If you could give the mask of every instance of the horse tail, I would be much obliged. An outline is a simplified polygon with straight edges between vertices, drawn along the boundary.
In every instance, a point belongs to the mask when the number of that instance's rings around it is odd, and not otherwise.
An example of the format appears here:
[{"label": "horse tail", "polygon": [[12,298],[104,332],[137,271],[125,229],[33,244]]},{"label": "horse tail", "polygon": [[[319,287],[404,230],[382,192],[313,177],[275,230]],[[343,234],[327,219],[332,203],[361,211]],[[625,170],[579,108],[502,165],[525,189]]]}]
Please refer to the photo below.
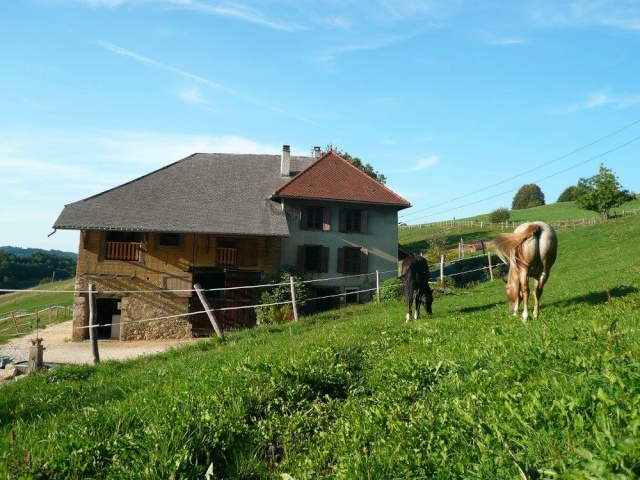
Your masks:
[{"label": "horse tail", "polygon": [[511,255],[511,252],[515,252],[516,250],[522,243],[541,229],[540,225],[532,223],[523,230],[518,232],[503,234],[497,237],[493,243],[497,254],[504,263],[508,265],[510,264],[509,259]]}]

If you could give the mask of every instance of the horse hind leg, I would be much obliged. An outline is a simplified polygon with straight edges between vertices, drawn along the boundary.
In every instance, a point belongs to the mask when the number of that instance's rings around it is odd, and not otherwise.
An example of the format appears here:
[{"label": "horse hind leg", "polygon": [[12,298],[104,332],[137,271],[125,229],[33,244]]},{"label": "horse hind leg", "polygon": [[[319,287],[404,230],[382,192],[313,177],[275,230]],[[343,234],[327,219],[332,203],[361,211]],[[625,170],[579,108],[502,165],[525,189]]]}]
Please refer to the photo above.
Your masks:
[{"label": "horse hind leg", "polygon": [[419,316],[420,306],[420,300],[421,296],[419,291],[417,295],[416,296],[415,304],[416,303],[415,307],[414,318],[416,320],[417,320]]},{"label": "horse hind leg", "polygon": [[[528,312],[529,288],[529,279],[525,277],[524,281],[521,281],[523,310],[522,315],[522,321],[525,322],[528,320]],[[535,298],[535,293],[534,296]]]}]

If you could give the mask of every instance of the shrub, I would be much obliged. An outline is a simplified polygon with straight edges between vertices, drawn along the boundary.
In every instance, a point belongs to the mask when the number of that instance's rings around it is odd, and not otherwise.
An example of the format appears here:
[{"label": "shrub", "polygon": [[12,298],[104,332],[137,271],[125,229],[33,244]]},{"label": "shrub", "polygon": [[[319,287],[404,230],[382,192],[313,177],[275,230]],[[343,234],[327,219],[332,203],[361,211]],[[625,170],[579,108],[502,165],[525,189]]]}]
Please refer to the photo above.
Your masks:
[{"label": "shrub", "polygon": [[380,301],[385,302],[395,300],[401,298],[403,294],[403,287],[401,282],[399,278],[396,277],[383,281],[380,287]]},{"label": "shrub", "polygon": [[566,202],[575,201],[575,198],[576,186],[570,186],[565,189],[558,198],[557,201],[558,203],[562,202]]},{"label": "shrub", "polygon": [[[278,285],[267,287],[259,294],[260,304],[271,304],[291,301],[290,277],[294,276],[297,281],[294,286],[297,304],[301,307],[304,306],[308,294],[308,290],[306,284],[302,282],[306,277],[294,267],[290,266],[283,266],[276,273],[264,276],[263,281],[264,285],[274,284]],[[271,305],[260,307],[256,307],[256,314],[257,324],[274,324],[285,323],[293,320],[293,315],[291,303],[283,303],[285,304]]]},{"label": "shrub", "polygon": [[510,211],[506,208],[499,208],[490,213],[490,221],[494,223],[501,223],[509,220],[510,216]]},{"label": "shrub", "polygon": [[526,184],[521,187],[513,198],[512,207],[513,210],[524,209],[545,205],[545,200],[544,195],[539,186],[535,184]]}]

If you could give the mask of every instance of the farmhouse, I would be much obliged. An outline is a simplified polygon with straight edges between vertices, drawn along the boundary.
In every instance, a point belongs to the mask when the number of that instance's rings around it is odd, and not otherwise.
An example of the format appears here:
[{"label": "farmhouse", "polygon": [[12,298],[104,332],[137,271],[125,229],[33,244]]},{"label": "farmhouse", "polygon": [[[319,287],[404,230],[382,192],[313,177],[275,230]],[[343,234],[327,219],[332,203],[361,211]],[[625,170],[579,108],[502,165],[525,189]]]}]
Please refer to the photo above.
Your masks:
[{"label": "farmhouse", "polygon": [[255,304],[254,289],[226,288],[258,285],[265,275],[287,265],[295,265],[314,279],[323,281],[310,283],[312,301],[306,307],[313,311],[338,307],[341,302],[367,300],[367,295],[349,293],[375,286],[375,276],[361,274],[380,271],[382,280],[396,276],[398,250],[398,210],[411,206],[406,200],[373,179],[332,151],[323,154],[317,146],[309,157],[291,155],[289,146],[284,146],[281,155],[213,154],[197,153],[118,187],[65,206],[53,228],[80,230],[75,294],[73,341],[88,339],[89,307],[87,290],[92,283],[97,289],[96,315],[99,337],[123,340],[177,338],[211,334],[211,324],[204,314],[191,314],[204,309],[193,289],[194,284],[201,284],[213,309],[225,309],[215,314],[225,329],[256,325],[255,310],[247,307]]}]

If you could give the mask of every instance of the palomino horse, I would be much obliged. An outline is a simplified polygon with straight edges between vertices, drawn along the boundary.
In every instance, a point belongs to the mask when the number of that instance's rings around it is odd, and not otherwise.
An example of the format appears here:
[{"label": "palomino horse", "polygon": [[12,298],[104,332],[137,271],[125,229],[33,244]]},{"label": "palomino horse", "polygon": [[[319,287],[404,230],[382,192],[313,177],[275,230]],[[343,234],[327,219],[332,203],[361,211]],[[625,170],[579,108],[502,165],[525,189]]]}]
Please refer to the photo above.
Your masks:
[{"label": "palomino horse", "polygon": [[406,321],[408,322],[411,317],[413,299],[415,294],[415,309],[414,318],[417,319],[419,315],[421,302],[423,303],[428,314],[432,314],[433,294],[429,284],[429,269],[428,264],[425,258],[421,256],[411,256],[405,258],[402,263],[402,267],[400,279],[402,280],[405,295],[407,302],[407,310]]},{"label": "palomino horse", "polygon": [[534,278],[534,302],[533,317],[537,318],[539,314],[539,302],[543,292],[543,288],[548,280],[551,268],[556,260],[557,252],[557,237],[553,228],[545,222],[528,222],[519,226],[511,233],[501,235],[494,240],[494,245],[496,252],[503,262],[509,264],[509,271],[506,288],[510,311],[514,316],[518,314],[520,296],[522,293],[523,303],[522,320],[526,321],[528,316],[529,277]]}]

